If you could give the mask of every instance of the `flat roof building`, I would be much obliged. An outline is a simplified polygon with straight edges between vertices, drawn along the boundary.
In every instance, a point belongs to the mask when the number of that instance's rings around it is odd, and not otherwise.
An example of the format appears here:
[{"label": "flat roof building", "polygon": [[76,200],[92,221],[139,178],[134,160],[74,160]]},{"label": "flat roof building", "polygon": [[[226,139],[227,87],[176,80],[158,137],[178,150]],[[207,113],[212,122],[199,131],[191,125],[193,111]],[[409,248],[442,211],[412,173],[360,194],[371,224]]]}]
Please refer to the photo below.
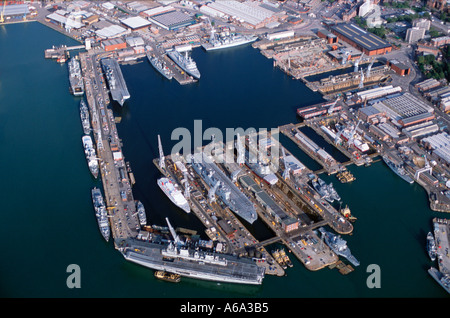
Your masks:
[{"label": "flat roof building", "polygon": [[356,25],[352,23],[341,23],[331,27],[331,32],[336,35],[341,39],[351,45],[362,51],[365,55],[375,55],[389,53],[392,49],[392,45],[387,42],[383,40],[379,37],[369,32],[364,30]]},{"label": "flat roof building", "polygon": [[201,10],[202,12],[216,16],[222,17],[227,16],[235,20],[242,22],[244,25],[255,29],[263,27],[268,23],[277,22],[279,17],[279,13],[258,4],[258,2],[247,1],[243,2],[222,0],[210,3],[205,7],[209,8]]},{"label": "flat roof building", "polygon": [[147,19],[137,16],[133,17],[132,17],[121,20],[120,21],[123,25],[133,30],[137,30],[150,26],[151,24]]},{"label": "flat roof building", "polygon": [[148,18],[150,21],[159,26],[167,30],[175,30],[187,26],[194,24],[196,22],[194,18],[188,15],[178,11],[170,11],[170,12],[154,15]]}]

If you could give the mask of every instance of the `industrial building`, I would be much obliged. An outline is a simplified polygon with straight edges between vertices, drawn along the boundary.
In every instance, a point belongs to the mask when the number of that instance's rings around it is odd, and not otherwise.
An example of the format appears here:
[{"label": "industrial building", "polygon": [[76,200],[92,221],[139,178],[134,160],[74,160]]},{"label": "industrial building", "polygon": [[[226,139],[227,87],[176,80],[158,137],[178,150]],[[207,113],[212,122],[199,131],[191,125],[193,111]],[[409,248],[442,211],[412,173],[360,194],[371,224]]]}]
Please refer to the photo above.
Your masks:
[{"label": "industrial building", "polygon": [[118,25],[110,25],[106,27],[104,27],[96,31],[95,32],[97,36],[103,39],[109,39],[119,37],[130,33],[130,31]]},{"label": "industrial building", "polygon": [[155,24],[167,30],[175,30],[187,26],[194,24],[196,22],[194,18],[188,15],[178,11],[172,11],[164,13],[150,16],[149,20]]},{"label": "industrial building", "polygon": [[223,18],[228,17],[238,21],[249,28],[257,29],[264,27],[268,24],[274,22],[278,22],[279,18],[284,18],[274,11],[260,5],[256,2],[247,1],[243,2],[233,1],[227,1],[223,0],[210,3],[201,7],[200,11],[209,15]]},{"label": "industrial building", "polygon": [[105,51],[111,51],[123,49],[127,47],[127,46],[126,42],[119,38],[114,38],[116,39],[111,39],[102,41],[101,45]]},{"label": "industrial building", "polygon": [[410,67],[409,67],[403,63],[400,62],[396,60],[389,60],[391,61],[387,61],[387,65],[391,67],[392,70],[398,74],[398,75],[403,76],[409,75],[410,71]]},{"label": "industrial building", "polygon": [[426,123],[422,123],[404,128],[402,131],[405,135],[411,138],[420,138],[427,135],[435,133],[439,131],[439,127],[436,123],[432,122],[424,122]]},{"label": "industrial building", "polygon": [[274,33],[269,34],[267,35],[267,39],[272,41],[275,40],[281,40],[279,39],[294,37],[294,32],[293,30],[289,30],[287,31],[282,31]]},{"label": "industrial building", "polygon": [[169,5],[167,6],[161,6],[146,10],[139,14],[145,17],[150,17],[166,13],[175,11],[177,10],[173,7]]},{"label": "industrial building", "polygon": [[28,4],[9,4],[4,6],[2,1],[0,7],[0,11],[2,11],[3,16],[5,20],[16,19],[26,18],[30,13],[30,10]]},{"label": "industrial building", "polygon": [[422,143],[427,147],[431,148],[434,155],[435,155],[446,162],[448,165],[450,162],[450,137],[446,132],[443,132],[436,134],[426,138],[422,139]]},{"label": "industrial building", "polygon": [[396,93],[400,93],[402,90],[400,86],[394,87],[391,85],[387,85],[389,86],[385,86],[367,90],[358,92],[355,95],[355,102],[365,102],[365,101],[373,99],[378,98]]},{"label": "industrial building", "polygon": [[341,23],[331,27],[331,32],[334,34],[340,39],[361,51],[366,55],[369,56],[388,53],[392,50],[392,45],[387,42],[383,40],[379,37],[369,32],[362,29],[356,25],[352,23]]},{"label": "industrial building", "polygon": [[402,94],[396,94],[384,97],[373,102],[372,106],[382,112],[385,112],[387,116],[391,119],[394,124],[404,127],[433,119],[435,118],[433,107],[429,106],[409,93]]},{"label": "industrial building", "polygon": [[147,19],[137,16],[128,18],[120,20],[121,23],[128,28],[129,28],[134,31],[142,29],[147,27],[151,25],[151,24]]}]

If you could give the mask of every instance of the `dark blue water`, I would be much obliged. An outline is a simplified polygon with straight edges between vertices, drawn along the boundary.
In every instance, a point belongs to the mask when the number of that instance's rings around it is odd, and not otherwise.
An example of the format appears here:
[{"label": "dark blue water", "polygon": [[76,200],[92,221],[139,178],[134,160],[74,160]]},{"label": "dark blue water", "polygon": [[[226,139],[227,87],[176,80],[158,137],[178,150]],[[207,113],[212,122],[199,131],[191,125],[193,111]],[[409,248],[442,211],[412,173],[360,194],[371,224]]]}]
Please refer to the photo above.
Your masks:
[{"label": "dark blue water", "polygon": [[[79,100],[68,93],[68,66],[44,59],[44,50],[54,45],[74,45],[74,41],[37,23],[6,25],[0,28],[0,133],[2,177],[0,184],[3,201],[1,212],[0,235],[3,256],[0,265],[0,295],[4,297],[147,297],[151,298],[210,297],[256,297],[260,298],[341,297],[447,297],[445,292],[426,272],[431,264],[425,250],[426,234],[432,227],[431,221],[434,216],[447,217],[429,209],[426,193],[420,186],[406,184],[380,161],[369,167],[349,167],[358,180],[350,184],[340,184],[335,177],[321,176],[328,182],[333,182],[338,192],[357,218],[353,235],[345,237],[353,253],[362,264],[346,277],[328,268],[315,272],[308,271],[293,256],[294,267],[289,269],[285,277],[266,276],[262,286],[244,286],[183,279],[179,285],[156,281],[151,270],[125,261],[111,243],[106,243],[99,233],[90,197],[90,188],[102,184],[90,176],[81,145],[82,130],[78,110]],[[164,217],[169,217],[174,227],[180,226],[197,230],[204,237],[204,226],[192,215],[188,215],[172,205],[155,184],[159,174],[151,161],[158,156],[157,135],[161,134],[164,150],[167,154],[178,141],[170,138],[175,128],[185,127],[192,132],[195,120],[202,120],[203,131],[210,127],[227,128],[270,128],[296,121],[295,108],[322,101],[321,96],[310,91],[301,83],[286,76],[256,50],[249,46],[220,52],[208,53],[195,48],[193,54],[203,78],[196,84],[181,86],[177,82],[164,80],[145,59],[140,64],[121,66],[131,95],[123,109],[115,109],[116,114],[123,117],[118,129],[124,144],[123,151],[135,174],[134,196],[146,206],[149,223],[164,225]],[[378,264],[381,270],[381,289],[369,289],[366,284],[368,264]],[[81,289],[68,289],[66,267],[75,263],[81,268]],[[281,135],[280,140],[308,167],[315,170],[321,167]],[[273,236],[264,224],[257,223],[251,229],[259,239]]]}]

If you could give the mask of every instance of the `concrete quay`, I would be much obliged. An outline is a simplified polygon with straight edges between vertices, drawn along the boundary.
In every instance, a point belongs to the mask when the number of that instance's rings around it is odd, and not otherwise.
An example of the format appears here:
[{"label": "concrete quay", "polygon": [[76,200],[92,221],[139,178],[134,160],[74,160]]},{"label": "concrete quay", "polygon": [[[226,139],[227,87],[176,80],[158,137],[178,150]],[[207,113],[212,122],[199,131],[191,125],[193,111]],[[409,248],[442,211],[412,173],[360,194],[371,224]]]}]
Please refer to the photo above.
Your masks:
[{"label": "concrete quay", "polygon": [[131,189],[131,185],[122,153],[121,147],[114,118],[111,110],[106,109],[109,100],[104,78],[101,73],[101,67],[98,62],[101,56],[84,53],[80,53],[79,56],[83,75],[85,82],[86,97],[90,111],[94,137],[97,147],[97,153],[100,163],[101,179],[111,227],[111,232],[114,240],[130,237],[135,237],[138,233],[140,227],[136,212],[136,208]]},{"label": "concrete quay", "polygon": [[439,271],[444,274],[450,275],[450,254],[449,250],[450,244],[450,220],[446,219],[438,218],[433,219],[434,234],[437,250],[437,259]]},{"label": "concrete quay", "polygon": [[299,130],[297,126],[293,124],[287,124],[279,127],[279,131],[289,138],[296,144],[307,154],[312,158],[322,165],[329,175],[338,173],[340,171],[344,170],[343,165],[337,161],[330,155],[326,153]]}]

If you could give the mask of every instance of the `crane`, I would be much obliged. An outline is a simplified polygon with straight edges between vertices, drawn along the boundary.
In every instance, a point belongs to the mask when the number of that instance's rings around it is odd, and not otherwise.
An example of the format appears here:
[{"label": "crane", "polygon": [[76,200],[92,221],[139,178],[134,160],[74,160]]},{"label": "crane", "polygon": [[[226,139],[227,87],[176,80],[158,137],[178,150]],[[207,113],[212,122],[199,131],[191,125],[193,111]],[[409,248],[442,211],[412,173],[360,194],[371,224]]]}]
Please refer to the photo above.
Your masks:
[{"label": "crane", "polygon": [[363,88],[364,86],[364,74],[361,68],[360,75],[360,79],[359,88]]},{"label": "crane", "polygon": [[371,69],[374,63],[374,59],[372,59],[371,63],[369,65],[366,73],[366,77],[369,78],[370,76]]},{"label": "crane", "polygon": [[287,164],[286,160],[286,156],[284,147],[282,147],[282,151],[283,159],[284,166],[285,168],[283,172],[283,175],[282,175],[285,180],[288,180],[290,175],[289,176],[290,168]]},{"label": "crane", "polygon": [[329,107],[327,113],[330,114],[333,112],[334,108],[335,107],[337,103],[340,98],[338,97],[334,103],[333,102],[332,106]]},{"label": "crane", "polygon": [[159,157],[159,167],[164,170],[165,170],[165,162],[164,155],[161,142],[160,135],[158,135],[158,139]]},{"label": "crane", "polygon": [[0,14],[0,23],[3,23],[4,21],[4,13],[6,5],[6,2],[8,1],[4,0],[3,5],[2,12]]},{"label": "crane", "polygon": [[358,70],[359,63],[360,63],[364,54],[362,53],[359,59],[355,62],[354,67],[354,72],[357,72]]},{"label": "crane", "polygon": [[361,122],[361,121],[360,119],[353,129],[350,135],[348,140],[348,144],[349,146],[353,144],[354,135],[356,131],[357,128]]}]

